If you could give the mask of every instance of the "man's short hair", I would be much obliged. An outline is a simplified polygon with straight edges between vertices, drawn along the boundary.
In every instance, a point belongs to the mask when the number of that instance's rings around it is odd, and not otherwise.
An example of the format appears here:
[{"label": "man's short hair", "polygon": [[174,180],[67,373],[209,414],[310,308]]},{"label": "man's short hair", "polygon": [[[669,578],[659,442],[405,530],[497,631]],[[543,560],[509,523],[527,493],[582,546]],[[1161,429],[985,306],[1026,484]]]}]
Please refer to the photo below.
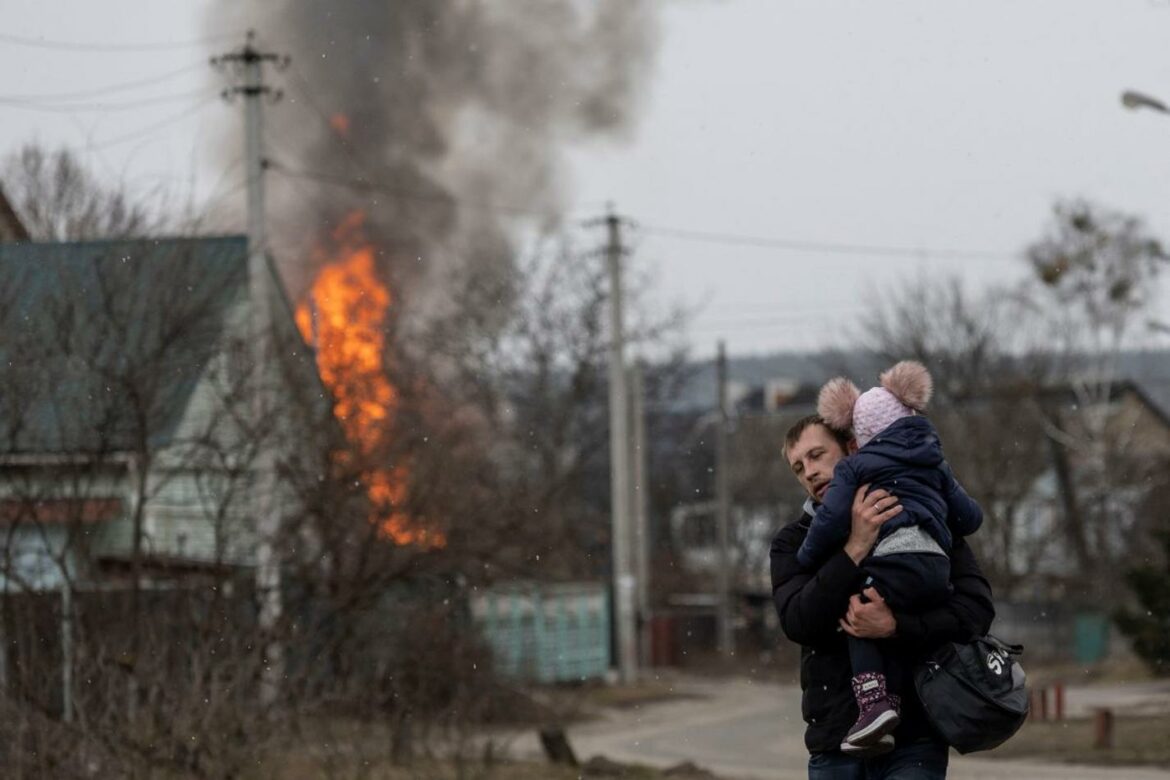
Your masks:
[{"label": "man's short hair", "polygon": [[851,437],[849,433],[837,431],[827,424],[823,418],[816,414],[812,414],[801,418],[794,423],[786,433],[782,450],[782,454],[786,457],[787,450],[796,443],[808,428],[815,425],[823,426],[840,445],[843,450],[847,451]]}]

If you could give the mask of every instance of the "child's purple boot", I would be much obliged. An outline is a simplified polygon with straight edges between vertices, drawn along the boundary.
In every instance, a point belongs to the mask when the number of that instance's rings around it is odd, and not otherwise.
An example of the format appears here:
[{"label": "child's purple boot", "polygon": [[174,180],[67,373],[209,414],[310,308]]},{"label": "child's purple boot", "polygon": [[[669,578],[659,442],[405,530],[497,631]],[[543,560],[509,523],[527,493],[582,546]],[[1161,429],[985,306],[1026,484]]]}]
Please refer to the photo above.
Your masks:
[{"label": "child's purple boot", "polygon": [[868,746],[878,742],[896,728],[900,721],[900,716],[893,705],[887,691],[885,675],[877,672],[864,672],[852,678],[852,685],[860,716],[848,733],[845,742],[856,747]]}]

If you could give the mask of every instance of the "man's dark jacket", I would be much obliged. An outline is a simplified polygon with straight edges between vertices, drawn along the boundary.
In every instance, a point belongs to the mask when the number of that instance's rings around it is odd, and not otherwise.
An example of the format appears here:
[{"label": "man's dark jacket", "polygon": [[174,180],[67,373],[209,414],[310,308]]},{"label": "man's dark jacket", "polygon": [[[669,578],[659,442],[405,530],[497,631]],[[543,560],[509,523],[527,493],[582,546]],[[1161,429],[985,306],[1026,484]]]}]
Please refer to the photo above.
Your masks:
[{"label": "man's dark jacket", "polygon": [[[865,574],[842,549],[835,552],[818,568],[811,571],[800,566],[795,556],[807,533],[812,516],[803,512],[800,518],[779,530],[772,541],[770,555],[773,598],[785,636],[802,646],[801,659],[802,714],[807,725],[805,741],[810,753],[836,751],[859,714],[850,686],[851,668],[845,633],[838,629],[840,619],[845,615],[850,597],[861,589]],[[909,668],[929,650],[946,641],[966,641],[987,632],[994,617],[991,589],[965,539],[958,538],[951,550],[951,579],[954,592],[949,601],[937,608],[913,614],[895,613],[896,637],[886,640],[892,652],[899,654]],[[932,734],[909,681],[904,693],[902,722],[893,735],[900,745]]]}]

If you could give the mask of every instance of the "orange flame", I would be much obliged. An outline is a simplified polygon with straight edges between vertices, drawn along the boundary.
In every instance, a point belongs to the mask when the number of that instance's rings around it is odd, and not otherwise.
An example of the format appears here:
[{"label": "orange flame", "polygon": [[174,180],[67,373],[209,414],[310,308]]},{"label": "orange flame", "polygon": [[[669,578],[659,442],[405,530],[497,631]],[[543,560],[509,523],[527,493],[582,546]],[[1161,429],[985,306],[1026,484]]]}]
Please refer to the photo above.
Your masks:
[{"label": "orange flame", "polygon": [[[376,250],[363,236],[365,213],[359,210],[346,216],[331,235],[337,249],[333,254],[319,248],[313,254],[322,268],[295,314],[296,322],[305,340],[316,347],[319,374],[335,399],[334,413],[350,443],[364,456],[373,455],[384,442],[397,405],[397,395],[384,370],[385,322],[393,297],[377,277],[374,260]],[[406,474],[400,467],[373,470],[362,475],[380,531],[398,543],[444,547],[445,539],[441,533],[413,526],[400,511],[406,496]]]},{"label": "orange flame", "polygon": [[348,137],[350,128],[350,120],[348,116],[342,113],[335,113],[329,119],[329,123],[333,130],[339,135],[343,137]]}]

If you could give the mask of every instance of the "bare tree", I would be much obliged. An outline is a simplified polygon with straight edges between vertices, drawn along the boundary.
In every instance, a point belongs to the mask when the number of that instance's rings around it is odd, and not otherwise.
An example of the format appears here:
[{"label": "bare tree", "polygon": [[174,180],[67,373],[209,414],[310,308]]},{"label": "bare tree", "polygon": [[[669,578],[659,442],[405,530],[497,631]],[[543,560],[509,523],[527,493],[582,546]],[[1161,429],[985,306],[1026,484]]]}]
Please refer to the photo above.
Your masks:
[{"label": "bare tree", "polygon": [[1027,257],[1039,284],[1033,288],[1036,302],[1056,304],[1047,313],[1058,326],[1064,346],[1101,360],[1126,345],[1136,326],[1144,323],[1139,316],[1155,298],[1156,279],[1167,256],[1160,243],[1138,218],[1098,206],[1082,200],[1057,202],[1047,234],[1028,248]]},{"label": "bare tree", "polygon": [[1131,343],[1156,292],[1156,280],[1167,257],[1161,245],[1139,219],[1082,201],[1057,203],[1047,235],[1028,248],[1028,258],[1036,279],[1028,289],[1029,299],[1049,324],[1048,333],[1059,357],[1063,394],[1050,395],[1036,405],[1051,443],[1055,475],[1061,501],[1061,529],[1083,571],[1081,594],[1088,596],[1110,576],[1119,560],[1134,550],[1129,545],[1139,541],[1133,508],[1150,472],[1148,460],[1129,446],[1134,432],[1117,428],[1110,410],[1119,387],[1118,355]]},{"label": "bare tree", "polygon": [[[165,210],[146,207],[147,197],[134,197],[121,182],[104,182],[79,161],[75,153],[65,148],[50,151],[36,144],[28,144],[9,156],[0,170],[0,179],[15,210],[33,240],[61,241],[155,235],[166,226]],[[165,199],[163,191],[159,190],[149,194],[153,200]]]},{"label": "bare tree", "polygon": [[957,279],[920,278],[902,283],[881,299],[885,303],[871,313],[860,329],[862,342],[885,364],[904,359],[918,359],[930,369],[937,389],[929,411],[940,431],[946,455],[962,483],[983,506],[986,524],[972,539],[981,561],[1001,594],[1010,597],[1043,552],[1030,535],[1030,500],[1036,479],[1047,468],[1049,451],[1043,429],[1030,403],[1048,380],[1050,368],[1042,353],[1029,352],[1021,336],[1027,334],[1029,313],[1016,295],[1005,289],[973,294]]},{"label": "bare tree", "polygon": [[[937,388],[932,410],[956,473],[984,508],[987,520],[973,540],[1001,592],[1012,596],[1027,578],[1033,581],[1042,561],[1065,549],[1078,572],[1055,576],[1052,592],[1082,596],[1101,592],[1117,562],[1138,538],[1127,531],[1137,521],[1131,509],[1150,480],[1152,460],[1134,450],[1134,426],[1119,424],[1117,357],[1135,333],[1151,298],[1163,251],[1138,220],[1080,202],[1058,203],[1049,233],[1027,250],[1027,259],[1034,276],[1020,286],[973,295],[956,280],[921,279],[898,286],[862,327],[862,339],[884,361],[917,358],[931,369]],[[1040,477],[1047,473],[1056,481],[1058,505],[1047,505]]]},{"label": "bare tree", "polygon": [[[269,354],[257,356],[249,337],[242,239],[181,239],[4,248],[0,300],[8,326],[0,334],[0,401],[3,621],[5,691],[0,747],[25,774],[234,777],[281,741],[359,720],[371,726],[370,757],[398,761],[437,747],[470,756],[469,731],[513,700],[502,688],[465,608],[474,589],[500,578],[594,576],[604,566],[608,513],[602,267],[574,252],[544,253],[491,288],[469,274],[451,295],[456,304],[420,335],[389,319],[381,367],[393,395],[373,445],[354,440],[337,414],[337,398],[316,379],[316,357],[292,326],[292,313],[281,299]],[[277,447],[284,617],[271,637],[259,627],[253,578],[255,465],[263,447]],[[286,649],[287,667],[280,698],[268,707],[257,694],[266,643],[275,638]],[[44,223],[71,236],[134,230],[143,221],[70,219]],[[221,241],[236,261],[212,268],[195,257],[167,256],[165,246],[215,253]],[[339,775],[354,763],[349,749],[323,750],[321,764]],[[671,324],[645,318],[639,343],[659,343]],[[253,401],[257,383],[272,380],[281,388],[260,411]],[[665,394],[675,362],[648,381],[653,393]],[[55,251],[74,253],[50,263]]]},{"label": "bare tree", "polygon": [[[271,445],[267,434],[223,423],[242,419],[240,385],[252,379],[232,366],[225,350],[245,276],[243,243],[236,239],[234,253],[202,248],[197,240],[161,242],[106,242],[83,249],[69,246],[16,247],[6,258],[4,288],[21,302],[6,312],[4,384],[31,387],[24,423],[7,433],[1,474],[6,538],[3,574],[8,629],[16,647],[9,666],[19,683],[15,700],[58,715],[71,736],[58,756],[126,776],[150,766],[181,768],[206,777],[230,774],[271,730],[252,726],[246,739],[235,732],[253,718],[264,724],[250,694],[260,664],[255,626],[240,620],[249,582],[242,553],[251,539],[242,499],[257,448]],[[34,606],[59,593],[56,630],[44,632]],[[57,652],[46,654],[21,649],[22,637],[56,637]],[[225,598],[225,591],[241,591],[244,600]]]},{"label": "bare tree", "polygon": [[[609,335],[605,324],[608,293],[603,264],[567,244],[539,249],[510,276],[479,275],[471,268],[454,284],[452,316],[439,322],[422,341],[431,354],[438,381],[454,390],[450,400],[476,421],[493,468],[495,514],[506,521],[506,544],[492,560],[506,571],[556,578],[599,574],[609,537],[608,425],[605,370]],[[653,409],[669,396],[682,368],[681,351],[670,351],[682,314],[655,315],[639,304],[637,290],[630,298],[636,324],[629,338],[634,346],[668,356],[647,372],[647,406]],[[492,537],[477,533],[490,546]],[[513,302],[502,310],[497,301]]]}]

